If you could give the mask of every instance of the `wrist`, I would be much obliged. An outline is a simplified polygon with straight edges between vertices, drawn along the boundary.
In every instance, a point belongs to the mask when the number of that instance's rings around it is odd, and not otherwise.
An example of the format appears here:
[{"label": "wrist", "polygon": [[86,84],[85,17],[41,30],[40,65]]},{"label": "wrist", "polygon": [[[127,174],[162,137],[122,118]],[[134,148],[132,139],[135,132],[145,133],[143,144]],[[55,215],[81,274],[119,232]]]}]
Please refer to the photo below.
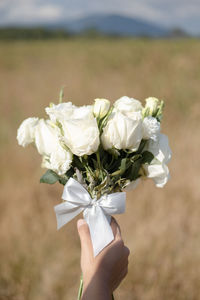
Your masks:
[{"label": "wrist", "polygon": [[112,298],[112,294],[111,289],[110,289],[106,280],[97,275],[95,275],[90,279],[92,280],[84,280],[84,277],[83,280],[83,293],[82,300],[91,299],[100,300],[104,299],[107,300],[111,300]]}]

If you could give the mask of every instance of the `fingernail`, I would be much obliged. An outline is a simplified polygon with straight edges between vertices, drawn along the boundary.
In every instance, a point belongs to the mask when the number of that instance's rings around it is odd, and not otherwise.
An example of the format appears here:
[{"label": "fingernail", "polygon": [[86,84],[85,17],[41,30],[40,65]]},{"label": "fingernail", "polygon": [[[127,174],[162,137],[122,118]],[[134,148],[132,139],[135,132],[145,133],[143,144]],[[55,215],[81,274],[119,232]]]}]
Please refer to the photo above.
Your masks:
[{"label": "fingernail", "polygon": [[78,228],[86,223],[87,222],[83,219],[79,219],[77,222],[77,226]]}]

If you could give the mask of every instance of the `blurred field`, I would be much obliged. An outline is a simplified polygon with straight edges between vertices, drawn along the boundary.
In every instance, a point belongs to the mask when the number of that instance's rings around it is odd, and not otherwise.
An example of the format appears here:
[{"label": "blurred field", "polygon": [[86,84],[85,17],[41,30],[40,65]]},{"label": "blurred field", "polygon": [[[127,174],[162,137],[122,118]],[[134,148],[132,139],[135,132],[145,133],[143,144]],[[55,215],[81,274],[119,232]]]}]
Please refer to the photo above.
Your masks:
[{"label": "blurred field", "polygon": [[199,179],[200,161],[199,157],[200,137],[200,40],[137,40],[115,39],[111,40],[101,39],[89,40],[80,38],[65,41],[0,43],[0,154],[1,166],[0,179],[1,185],[0,198],[0,300],[57,300],[76,299],[80,272],[79,263],[80,249],[75,220],[57,233],[53,206],[60,202],[62,187],[58,185],[51,186],[39,184],[39,178],[44,172],[40,167],[40,158],[32,146],[24,150],[16,144],[16,131],[22,120],[30,116],[45,117],[44,108],[51,102],[57,102],[60,86],[66,85],[65,91],[66,99],[78,104],[91,103],[95,97],[103,97],[114,100],[123,95],[132,96],[141,100],[151,95],[165,99],[166,106],[162,131],[168,135],[174,156],[170,164],[171,179],[164,189],[156,189],[151,181],[144,182],[134,191],[128,194],[127,209],[126,214],[117,218],[120,223],[125,242],[131,251],[129,274],[115,294],[116,299],[137,300],[198,300],[200,293],[200,183]]}]

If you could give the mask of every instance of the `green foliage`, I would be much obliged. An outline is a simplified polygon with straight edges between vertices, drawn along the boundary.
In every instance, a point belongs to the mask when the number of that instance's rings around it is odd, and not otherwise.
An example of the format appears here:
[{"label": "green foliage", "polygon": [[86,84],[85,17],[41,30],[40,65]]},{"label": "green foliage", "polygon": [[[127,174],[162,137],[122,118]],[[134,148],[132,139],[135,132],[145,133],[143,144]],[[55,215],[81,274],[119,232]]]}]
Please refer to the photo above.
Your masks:
[{"label": "green foliage", "polygon": [[141,162],[141,158],[137,160],[132,163],[132,164],[128,169],[126,173],[126,178],[130,179],[131,181],[135,180],[140,176],[139,173],[140,168],[142,163]]},{"label": "green foliage", "polygon": [[73,176],[74,174],[74,170],[72,166],[64,175],[60,176],[57,174],[52,170],[47,170],[40,179],[40,183],[42,183],[53,184],[57,182],[57,181],[63,185],[65,185],[69,178]]},{"label": "green foliage", "polygon": [[57,30],[53,30],[47,29],[40,27],[27,28],[19,27],[9,27],[5,28],[0,28],[0,40],[41,40],[54,39],[67,38],[71,35],[65,30],[60,30],[62,29]]},{"label": "green foliage", "polygon": [[103,192],[110,192],[117,191],[121,190],[128,180],[132,181],[137,179],[140,175],[140,170],[143,164],[150,164],[154,157],[153,154],[148,151],[144,151],[146,140],[142,140],[139,147],[137,151],[133,152],[130,150],[123,150],[111,149],[116,151],[105,151],[101,145],[96,153],[91,155],[84,158],[80,158],[76,157],[73,164],[82,172],[83,177],[85,181],[91,188],[91,192],[93,190]]},{"label": "green foliage", "polygon": [[[119,150],[114,148],[106,151],[101,144],[96,152],[90,155],[84,155],[80,157],[74,154],[71,168],[63,176],[59,176],[51,170],[49,170],[44,174],[40,180],[40,182],[52,184],[58,181],[62,184],[65,185],[67,181],[70,177],[74,177],[75,179],[80,180],[86,184],[91,195],[95,192],[95,196],[99,193],[107,193],[118,190],[122,190],[127,183],[127,180],[133,181],[141,176],[140,170],[143,164],[150,164],[154,157],[152,153],[144,151],[146,140],[142,140],[137,151],[134,152],[129,149],[123,149]],[[96,118],[101,135],[103,128],[107,122],[109,117],[112,112],[112,106],[111,108],[105,117],[101,119]],[[62,130],[61,124],[57,120],[57,126]],[[63,90],[61,90],[60,99],[63,97]]]},{"label": "green foliage", "polygon": [[40,178],[40,183],[54,184],[55,183],[58,181],[59,181],[60,177],[54,172],[51,170],[47,170],[44,175]]},{"label": "green foliage", "polygon": [[97,117],[98,128],[99,126],[100,135],[100,137],[103,131],[103,129],[106,125],[111,114],[113,110],[113,106],[112,105],[108,112],[103,118],[99,119]]},{"label": "green foliage", "polygon": [[149,164],[150,164],[154,157],[154,156],[151,152],[147,151],[144,151],[142,154],[142,161],[141,159],[142,164],[148,163]]},{"label": "green foliage", "polygon": [[74,173],[74,169],[72,166],[66,173],[65,175],[61,176],[59,176],[59,183],[62,183],[60,184],[65,185],[67,181],[68,181],[70,177],[73,177]]},{"label": "green foliage", "polygon": [[140,178],[139,172],[142,165],[146,163],[150,164],[154,157],[152,153],[148,151],[144,151],[139,154],[139,150],[144,148],[144,141],[142,141],[138,151],[134,153],[128,152],[130,151],[126,151],[128,157],[121,159],[121,155],[115,163],[115,166],[119,165],[118,169],[111,174],[111,176],[113,176],[116,178],[130,179],[131,181],[136,180],[139,176]]},{"label": "green foliage", "polygon": [[83,31],[80,35],[84,37],[93,38],[93,39],[96,38],[102,37],[105,35],[99,31],[94,27],[90,27],[92,28],[89,28]]}]

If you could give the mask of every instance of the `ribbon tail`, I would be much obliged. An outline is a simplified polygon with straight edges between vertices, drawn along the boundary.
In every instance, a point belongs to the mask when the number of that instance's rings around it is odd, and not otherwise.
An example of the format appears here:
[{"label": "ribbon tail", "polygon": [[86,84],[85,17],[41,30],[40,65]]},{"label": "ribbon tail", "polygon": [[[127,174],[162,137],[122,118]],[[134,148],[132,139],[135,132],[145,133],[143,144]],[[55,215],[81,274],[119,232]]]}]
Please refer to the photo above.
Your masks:
[{"label": "ribbon tail", "polygon": [[89,227],[91,237],[93,248],[94,257],[98,255],[103,249],[105,247],[110,243],[113,241],[114,237],[110,223],[111,217],[108,215],[106,215],[100,206],[93,206],[93,207],[85,209],[84,212],[84,217]]},{"label": "ribbon tail", "polygon": [[55,206],[54,205],[55,214],[56,212],[57,225],[57,229],[59,229],[63,226],[70,221],[80,213],[83,211],[83,207],[77,206],[72,203],[68,202],[64,202],[64,203],[59,204]]}]

